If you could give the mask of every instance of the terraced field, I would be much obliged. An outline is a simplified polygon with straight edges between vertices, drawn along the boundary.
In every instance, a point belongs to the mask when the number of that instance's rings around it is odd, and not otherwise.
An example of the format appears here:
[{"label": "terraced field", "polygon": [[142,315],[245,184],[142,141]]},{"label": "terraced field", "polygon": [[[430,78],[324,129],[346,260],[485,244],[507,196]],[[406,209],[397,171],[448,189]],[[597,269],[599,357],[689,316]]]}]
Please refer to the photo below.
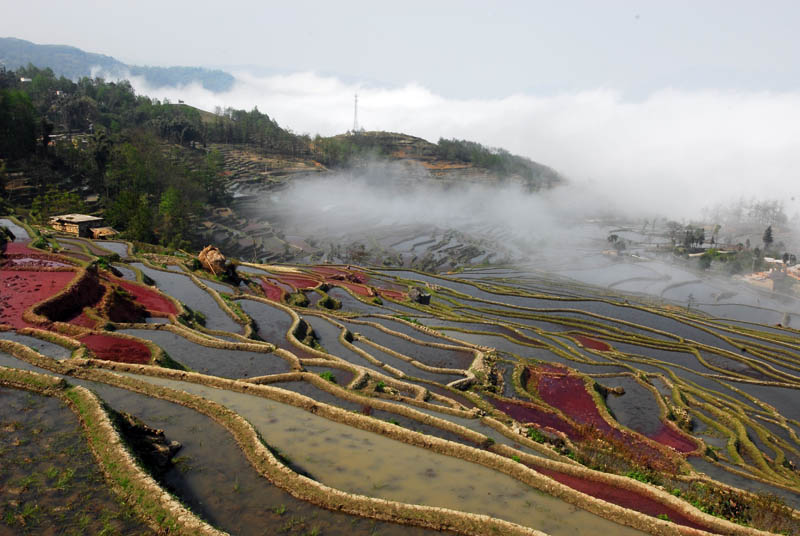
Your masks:
[{"label": "terraced field", "polygon": [[[0,475],[13,474],[0,485],[0,531],[49,526],[65,516],[72,527],[136,534],[149,531],[174,534],[598,534],[800,534],[800,404],[800,342],[792,328],[723,319],[698,310],[640,297],[613,295],[594,287],[497,268],[446,275],[345,265],[239,265],[237,281],[213,281],[210,274],[191,270],[191,258],[142,254],[129,245],[62,239],[63,254],[35,250],[28,244],[35,231],[9,218],[17,238],[0,258],[0,395],[6,403],[0,417]],[[78,417],[85,454],[77,471],[82,481],[106,483],[80,503],[91,513],[114,499],[129,506],[78,519],[70,509],[77,499],[59,487],[61,474],[33,445],[57,445],[65,432],[53,424],[55,413],[65,422]],[[32,505],[34,487],[47,488],[46,504]],[[33,411],[33,425],[20,426]]]}]

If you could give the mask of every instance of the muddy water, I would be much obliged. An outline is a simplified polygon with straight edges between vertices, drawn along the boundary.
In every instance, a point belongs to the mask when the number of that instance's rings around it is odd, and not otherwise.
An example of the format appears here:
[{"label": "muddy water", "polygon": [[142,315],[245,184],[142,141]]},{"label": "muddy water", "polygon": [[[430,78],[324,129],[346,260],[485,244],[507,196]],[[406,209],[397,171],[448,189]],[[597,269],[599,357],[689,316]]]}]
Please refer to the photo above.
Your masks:
[{"label": "muddy water", "polygon": [[418,378],[434,382],[445,384],[464,378],[464,375],[458,374],[442,374],[430,372],[417,367],[412,364],[373,347],[361,341],[355,341],[353,345],[365,351],[378,360],[399,370],[412,377]]},{"label": "muddy water", "polygon": [[9,219],[0,218],[0,225],[9,229],[14,235],[17,242],[30,240],[30,237],[26,230]]},{"label": "muddy water", "polygon": [[127,244],[122,242],[106,241],[92,241],[97,246],[106,249],[114,253],[116,253],[122,257],[126,257],[128,254],[128,248]]},{"label": "muddy water", "polygon": [[29,336],[8,331],[10,332],[0,332],[0,339],[8,340],[23,344],[33,349],[42,354],[55,359],[66,359],[71,356],[72,350],[53,343]]},{"label": "muddy water", "polygon": [[114,268],[119,271],[122,275],[122,279],[130,281],[136,281],[136,273],[131,269],[123,265],[119,264],[113,264]]},{"label": "muddy water", "polygon": [[646,436],[655,435],[663,425],[659,419],[660,408],[652,393],[630,377],[615,377],[613,378],[598,378],[597,381],[601,384],[608,387],[623,387],[625,392],[622,396],[611,393],[606,397],[606,404],[613,415],[621,424]]},{"label": "muddy water", "polygon": [[474,464],[394,441],[384,437],[345,426],[292,407],[256,397],[197,385],[155,378],[140,378],[150,382],[186,390],[224,404],[250,421],[262,435],[267,443],[276,447],[296,464],[315,478],[333,487],[355,493],[412,503],[438,506],[491,515],[545,531],[551,535],[607,532],[611,534],[640,534],[635,530],[620,526],[578,509],[533,489],[507,476]]},{"label": "muddy water", "polygon": [[[183,446],[176,456],[174,465],[160,478],[160,482],[205,520],[231,533],[244,535],[285,534],[289,536],[305,536],[316,533],[331,536],[433,536],[442,532],[381,522],[329,511],[294,498],[255,472],[228,432],[208,417],[182,406],[99,383],[66,377],[70,383],[83,386],[93,391],[116,410],[134,414],[153,427],[164,429],[167,439],[180,442]],[[0,352],[0,365],[63,377],[31,365]],[[4,488],[0,485],[0,502]],[[113,534],[127,534],[123,530]],[[0,535],[3,526],[0,520]]]},{"label": "muddy water", "polygon": [[242,535],[285,534],[295,536],[311,534],[316,529],[320,535],[365,536],[374,534],[419,536],[442,533],[378,522],[329,511],[296,499],[255,472],[229,433],[210,418],[182,406],[108,386],[94,383],[88,386],[115,409],[133,414],[151,426],[164,429],[167,439],[180,442],[183,446],[176,456],[176,462],[159,480],[196,513],[214,525],[233,534]]},{"label": "muddy water", "polygon": [[421,331],[405,324],[399,321],[380,318],[371,318],[370,321],[378,323],[389,329],[408,335],[420,341],[443,344],[455,344],[447,340]]},{"label": "muddy water", "polygon": [[104,256],[108,255],[113,252],[108,250],[102,249],[89,240],[70,239],[58,238],[59,243],[67,242],[75,245],[79,247],[84,246],[94,255],[100,256]]},{"label": "muddy water", "polygon": [[287,350],[301,358],[308,357],[315,357],[310,354],[306,354],[300,349],[289,343],[286,337],[288,331],[291,326],[292,319],[289,314],[277,308],[264,303],[252,300],[243,299],[236,302],[240,305],[244,312],[254,320],[257,326],[257,333],[260,338],[265,341]]},{"label": "muddy water", "polygon": [[56,375],[44,369],[37,367],[19,359],[5,352],[0,351],[0,366],[41,373],[55,376]]},{"label": "muddy water", "polygon": [[0,534],[121,534],[128,535],[152,533],[109,489],[86,443],[76,416],[57,399],[17,390],[0,388]]},{"label": "muddy water", "polygon": [[229,378],[236,378],[253,377],[291,371],[289,362],[272,353],[263,353],[212,348],[199,345],[168,331],[129,329],[121,332],[154,342],[169,354],[173,359],[197,372]]},{"label": "muddy water", "polygon": [[333,383],[346,388],[351,383],[355,376],[356,375],[349,371],[331,367],[319,366],[306,366],[305,369],[309,372],[319,375],[323,373],[329,373],[333,375],[336,381]]},{"label": "muddy water", "polygon": [[353,297],[345,290],[338,287],[334,287],[327,292],[329,296],[338,300],[342,303],[342,310],[366,314],[385,314],[389,312],[384,309],[376,305],[371,305],[360,301]]},{"label": "muddy water", "polygon": [[758,493],[764,493],[773,494],[783,499],[788,506],[796,509],[800,509],[800,493],[795,493],[732,473],[702,458],[692,457],[687,460],[696,471],[703,472],[713,479],[737,488],[747,490]]},{"label": "muddy water", "polygon": [[209,294],[201,289],[185,274],[171,273],[150,268],[141,263],[131,263],[131,265],[139,269],[154,281],[159,289],[187,305],[194,310],[203,313],[206,318],[205,327],[215,330],[228,331],[238,333],[242,331],[242,327],[233,321],[220,307]]},{"label": "muddy water", "polygon": [[374,365],[359,355],[343,345],[338,339],[342,329],[323,318],[317,317],[313,318],[306,318],[306,321],[313,327],[314,331],[317,336],[320,343],[328,353],[344,359],[348,362],[362,366],[387,374],[389,374],[380,367]]},{"label": "muddy water", "polygon": [[272,386],[296,392],[322,402],[388,422],[416,431],[448,440],[472,446],[477,446],[455,434],[431,425],[424,424],[420,422],[391,411],[379,410],[360,403],[340,398],[311,384],[303,381],[273,383]]},{"label": "muddy water", "polygon": [[756,398],[773,406],[785,417],[791,419],[800,420],[800,405],[797,404],[800,399],[800,390],[796,389],[771,386],[754,385],[741,382],[729,381],[730,384]]},{"label": "muddy water", "polygon": [[412,407],[416,410],[441,419],[449,421],[484,435],[495,441],[495,443],[502,444],[529,454],[542,457],[543,454],[527,447],[502,434],[493,428],[485,424],[478,419],[473,419],[446,414],[425,408]]},{"label": "muddy water", "polygon": [[424,346],[386,333],[372,326],[342,322],[347,326],[350,331],[359,333],[380,345],[384,346],[427,365],[438,367],[464,370],[470,366],[474,358],[471,352],[451,350]]},{"label": "muddy water", "polygon": [[200,281],[207,286],[215,290],[219,293],[231,294],[235,291],[232,286],[201,277]]}]

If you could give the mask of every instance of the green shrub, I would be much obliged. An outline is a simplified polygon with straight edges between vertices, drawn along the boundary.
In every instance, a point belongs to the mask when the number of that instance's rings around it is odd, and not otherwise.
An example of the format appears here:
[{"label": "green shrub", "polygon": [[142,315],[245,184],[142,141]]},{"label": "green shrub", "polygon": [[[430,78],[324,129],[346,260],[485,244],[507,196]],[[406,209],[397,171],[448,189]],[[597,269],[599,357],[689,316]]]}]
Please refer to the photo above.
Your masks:
[{"label": "green shrub", "polygon": [[539,443],[543,443],[546,441],[546,437],[538,430],[534,428],[530,427],[527,430],[527,436],[531,439]]},{"label": "green shrub", "polygon": [[337,381],[335,377],[331,371],[323,371],[318,375],[322,378],[332,383],[336,384],[338,382]]}]

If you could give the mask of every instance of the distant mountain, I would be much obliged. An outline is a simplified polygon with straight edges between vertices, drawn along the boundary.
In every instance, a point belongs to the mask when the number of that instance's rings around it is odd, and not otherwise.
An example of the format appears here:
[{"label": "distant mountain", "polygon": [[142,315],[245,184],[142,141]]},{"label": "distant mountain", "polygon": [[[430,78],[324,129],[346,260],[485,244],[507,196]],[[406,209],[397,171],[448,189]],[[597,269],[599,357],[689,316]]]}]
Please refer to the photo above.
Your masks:
[{"label": "distant mountain", "polygon": [[56,75],[74,79],[92,75],[93,70],[100,69],[107,78],[126,78],[130,76],[142,76],[152,87],[163,87],[176,86],[199,82],[205,88],[214,92],[221,92],[230,89],[234,81],[233,75],[220,70],[211,70],[198,67],[157,67],[128,65],[110,56],[86,52],[75,47],[63,45],[42,45],[15,38],[0,38],[0,64],[11,70],[31,64],[41,68],[50,67]]}]

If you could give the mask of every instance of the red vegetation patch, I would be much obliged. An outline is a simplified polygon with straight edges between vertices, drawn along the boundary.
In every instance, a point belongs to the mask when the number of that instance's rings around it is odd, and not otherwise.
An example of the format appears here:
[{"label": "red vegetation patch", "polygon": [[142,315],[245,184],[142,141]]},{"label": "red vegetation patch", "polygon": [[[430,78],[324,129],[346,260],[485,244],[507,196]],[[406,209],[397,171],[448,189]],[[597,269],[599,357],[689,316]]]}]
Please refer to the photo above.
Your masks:
[{"label": "red vegetation patch", "polygon": [[[537,368],[529,368],[531,378],[542,400],[551,406],[560,410],[568,417],[583,428],[583,435],[598,433],[621,449],[627,451],[628,455],[643,463],[652,464],[671,463],[662,451],[654,444],[640,436],[616,428],[604,419],[588,391],[582,378],[566,369],[550,365]],[[684,440],[685,438],[669,438],[677,444],[679,439]],[[694,445],[690,450],[695,450]]]},{"label": "red vegetation patch", "polygon": [[556,372],[550,371],[542,371],[534,372],[534,378],[538,378],[536,387],[542,399],[548,404],[559,409],[579,424],[594,427],[606,432],[611,431],[611,427],[600,414],[592,397],[586,390],[583,379],[564,370]]},{"label": "red vegetation patch", "polygon": [[149,363],[151,355],[148,347],[144,344],[140,342],[110,335],[90,334],[77,339],[86,345],[95,355],[99,359],[119,362],[139,364],[145,364]]},{"label": "red vegetation patch", "polygon": [[88,328],[93,329],[97,326],[97,322],[88,316],[87,316],[85,312],[82,312],[77,316],[68,321],[68,323],[74,325]]},{"label": "red vegetation patch", "polygon": [[265,277],[261,279],[263,279],[267,282],[281,289],[286,293],[290,293],[294,291],[294,287],[286,283],[281,282],[280,280],[268,278],[269,277]]},{"label": "red vegetation patch", "polygon": [[120,279],[116,279],[112,282],[121,287],[131,295],[136,303],[146,308],[151,313],[171,315],[179,313],[174,303],[162,295],[158,291],[131,282]]},{"label": "red vegetation patch", "polygon": [[9,324],[16,328],[25,327],[31,325],[22,319],[23,312],[35,304],[52,296],[63,290],[76,275],[74,271],[52,271],[48,272],[34,271],[0,270],[0,323]]},{"label": "red vegetation patch", "polygon": [[657,517],[662,514],[666,514],[672,522],[697,529],[706,530],[707,528],[692,521],[687,518],[677,510],[663,504],[651,498],[633,491],[589,480],[548,469],[528,466],[538,472],[544,474],[569,487],[591,496],[619,506],[640,512],[650,516]]},{"label": "red vegetation patch", "polygon": [[580,439],[581,435],[572,425],[563,419],[557,414],[540,409],[530,404],[492,397],[487,397],[488,401],[496,408],[521,423],[532,423],[541,427],[545,427],[562,432],[567,435],[570,439]]},{"label": "red vegetation patch", "polygon": [[260,285],[264,292],[266,297],[272,301],[281,302],[285,293],[283,289],[277,286],[262,279],[260,282]]},{"label": "red vegetation patch", "polygon": [[613,349],[610,345],[602,341],[597,340],[584,335],[573,335],[573,338],[582,344],[584,347],[603,352],[610,351]]},{"label": "red vegetation patch", "polygon": [[8,254],[6,258],[2,259],[0,263],[7,269],[27,269],[70,268],[75,266],[71,263],[64,262],[62,258],[50,255],[30,253],[24,254]]},{"label": "red vegetation patch", "polygon": [[382,288],[379,288],[378,291],[381,296],[398,301],[404,301],[407,297],[405,293],[400,291],[394,290],[390,290]]},{"label": "red vegetation patch", "polygon": [[9,255],[14,254],[30,254],[38,250],[27,248],[28,241],[24,242],[16,241],[5,244],[5,253]]},{"label": "red vegetation patch", "polygon": [[664,445],[671,447],[676,450],[683,453],[689,453],[695,451],[698,447],[692,439],[679,431],[665,424],[664,423],[656,434],[648,436],[652,440]]},{"label": "red vegetation patch", "polygon": [[349,269],[339,267],[327,266],[316,266],[310,269],[311,271],[328,279],[341,280],[345,280],[357,283],[366,284],[369,278],[364,273]]},{"label": "red vegetation patch", "polygon": [[341,281],[330,281],[329,283],[333,285],[339,286],[348,290],[352,292],[357,295],[367,297],[371,297],[375,296],[375,292],[370,288],[364,285]]},{"label": "red vegetation patch", "polygon": [[280,281],[290,285],[296,289],[312,289],[317,287],[321,282],[309,276],[289,274],[282,274],[274,277]]}]

